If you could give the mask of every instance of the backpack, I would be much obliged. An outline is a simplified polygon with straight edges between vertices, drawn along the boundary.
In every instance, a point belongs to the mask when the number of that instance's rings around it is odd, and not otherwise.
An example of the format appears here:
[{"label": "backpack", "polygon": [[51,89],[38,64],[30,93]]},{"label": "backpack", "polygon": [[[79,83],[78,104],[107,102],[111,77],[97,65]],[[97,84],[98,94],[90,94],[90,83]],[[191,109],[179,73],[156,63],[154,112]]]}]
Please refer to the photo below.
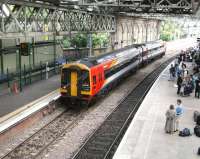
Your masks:
[{"label": "backpack", "polygon": [[193,116],[194,122],[197,122],[197,118],[200,114],[200,112],[196,111],[194,111]]},{"label": "backpack", "polygon": [[195,126],[194,131],[195,135],[198,137],[200,137],[200,126]]},{"label": "backpack", "polygon": [[179,136],[183,137],[190,136],[191,135],[190,130],[191,129],[185,128],[183,130],[179,132]]}]

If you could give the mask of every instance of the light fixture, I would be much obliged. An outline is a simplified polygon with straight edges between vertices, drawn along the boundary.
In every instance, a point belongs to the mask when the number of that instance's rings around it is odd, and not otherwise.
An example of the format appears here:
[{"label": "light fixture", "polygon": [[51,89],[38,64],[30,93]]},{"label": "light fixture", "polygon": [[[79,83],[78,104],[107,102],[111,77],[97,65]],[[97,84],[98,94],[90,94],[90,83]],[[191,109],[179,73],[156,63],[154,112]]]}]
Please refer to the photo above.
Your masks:
[{"label": "light fixture", "polygon": [[74,5],[74,9],[79,9],[81,8],[77,5]]},{"label": "light fixture", "polygon": [[138,12],[142,12],[143,11],[142,8],[136,8],[137,13]]},{"label": "light fixture", "polygon": [[7,15],[5,16],[9,16],[10,14],[9,10],[5,4],[3,4],[2,7],[3,12]]},{"label": "light fixture", "polygon": [[91,12],[92,10],[93,12],[93,8],[90,6],[86,9]]}]

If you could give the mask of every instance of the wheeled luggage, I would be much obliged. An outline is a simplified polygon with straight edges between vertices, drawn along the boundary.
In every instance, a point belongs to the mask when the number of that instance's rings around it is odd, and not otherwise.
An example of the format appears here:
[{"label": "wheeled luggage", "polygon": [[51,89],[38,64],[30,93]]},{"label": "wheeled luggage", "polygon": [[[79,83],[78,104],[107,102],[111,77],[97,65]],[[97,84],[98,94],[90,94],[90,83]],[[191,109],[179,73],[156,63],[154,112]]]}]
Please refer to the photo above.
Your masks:
[{"label": "wheeled luggage", "polygon": [[200,115],[198,115],[197,118],[196,124],[200,126]]},{"label": "wheeled luggage", "polygon": [[200,114],[200,112],[198,111],[194,111],[193,116],[194,122],[197,122],[197,118]]},{"label": "wheeled luggage", "polygon": [[194,131],[195,135],[198,137],[200,137],[200,126],[196,125],[198,126],[195,126]]},{"label": "wheeled luggage", "polygon": [[185,96],[189,96],[192,91],[189,86],[185,85],[183,89],[184,89],[183,92],[184,97]]},{"label": "wheeled luggage", "polygon": [[199,146],[197,153],[199,156],[200,154],[200,148]]}]

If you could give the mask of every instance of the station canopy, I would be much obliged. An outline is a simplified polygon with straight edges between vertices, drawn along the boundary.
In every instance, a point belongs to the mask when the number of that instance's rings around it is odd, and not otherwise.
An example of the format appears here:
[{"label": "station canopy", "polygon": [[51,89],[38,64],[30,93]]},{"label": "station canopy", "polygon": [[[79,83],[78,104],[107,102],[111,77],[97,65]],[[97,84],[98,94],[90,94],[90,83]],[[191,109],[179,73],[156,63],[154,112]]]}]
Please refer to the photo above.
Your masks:
[{"label": "station canopy", "polygon": [[[25,2],[42,3],[47,3],[51,5],[66,7],[68,8],[80,10],[85,10],[91,12],[111,13],[115,14],[122,13],[159,13],[186,14],[195,14],[198,9],[200,4],[200,0],[24,0]],[[14,0],[17,1],[19,0]]]}]

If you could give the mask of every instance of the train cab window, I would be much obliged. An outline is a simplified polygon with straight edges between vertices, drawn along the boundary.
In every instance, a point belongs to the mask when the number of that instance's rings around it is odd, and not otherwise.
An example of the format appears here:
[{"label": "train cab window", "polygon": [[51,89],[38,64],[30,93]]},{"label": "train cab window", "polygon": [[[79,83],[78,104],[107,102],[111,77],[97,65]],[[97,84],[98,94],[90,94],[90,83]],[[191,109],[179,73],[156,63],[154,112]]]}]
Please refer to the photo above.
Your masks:
[{"label": "train cab window", "polygon": [[96,84],[96,76],[93,76],[93,84]]},{"label": "train cab window", "polygon": [[83,69],[81,78],[82,84],[82,90],[87,91],[91,90],[90,89],[90,85],[89,72],[85,70],[84,71]]},{"label": "train cab window", "polygon": [[62,71],[61,82],[61,86],[65,86],[69,84],[70,79],[69,78],[69,73],[68,69],[63,69]]}]

